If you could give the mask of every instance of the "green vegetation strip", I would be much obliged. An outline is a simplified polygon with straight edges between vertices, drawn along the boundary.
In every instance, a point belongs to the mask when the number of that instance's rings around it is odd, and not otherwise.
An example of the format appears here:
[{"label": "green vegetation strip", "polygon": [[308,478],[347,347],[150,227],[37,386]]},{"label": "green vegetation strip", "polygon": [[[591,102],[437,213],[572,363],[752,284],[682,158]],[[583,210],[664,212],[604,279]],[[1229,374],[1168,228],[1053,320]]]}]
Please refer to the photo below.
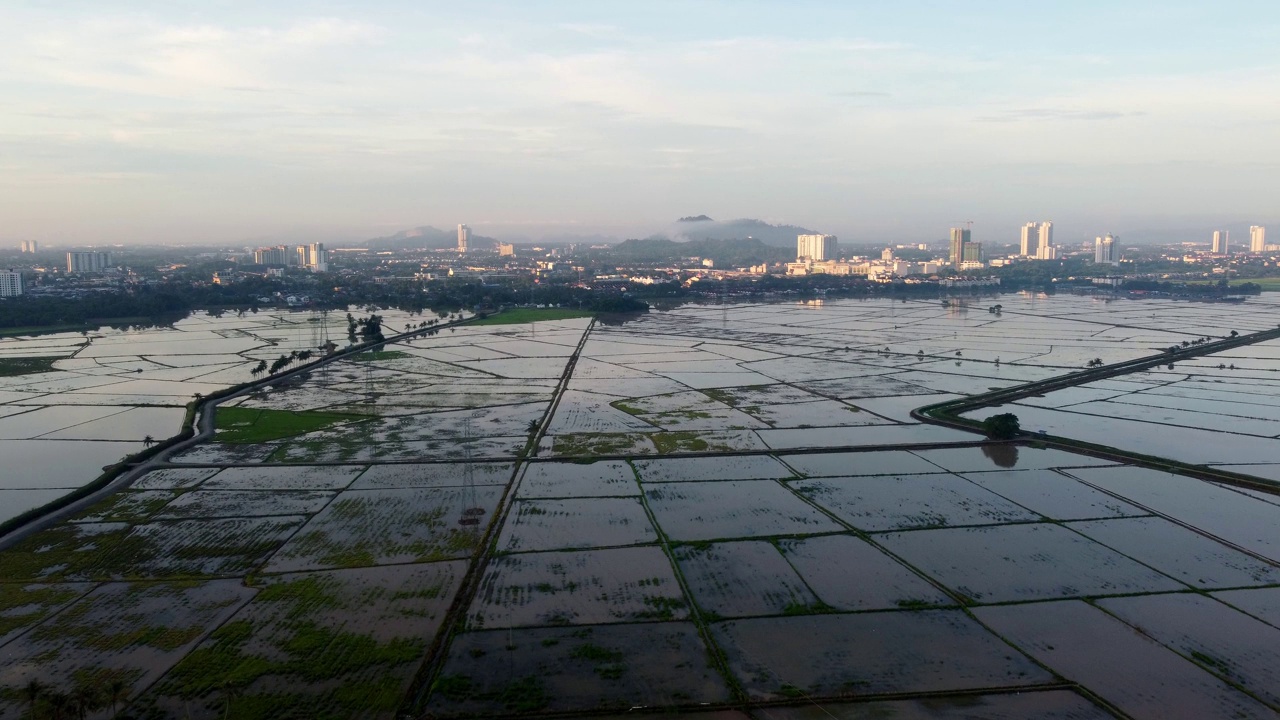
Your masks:
[{"label": "green vegetation strip", "polygon": [[54,363],[61,358],[49,357],[15,357],[13,358],[0,358],[0,377],[8,377],[39,373],[52,371]]},{"label": "green vegetation strip", "polygon": [[349,356],[346,359],[353,362],[363,362],[386,361],[413,357],[410,353],[394,350],[377,350],[369,352],[359,352]]},{"label": "green vegetation strip", "polygon": [[34,336],[70,332],[78,332],[97,329],[99,325],[86,323],[71,324],[40,326],[21,326],[0,328],[0,337],[23,336]]},{"label": "green vegetation strip", "polygon": [[595,314],[591,311],[562,308],[519,308],[505,311],[482,318],[478,318],[468,324],[473,325],[496,325],[529,323],[541,321],[560,320],[591,317]]},{"label": "green vegetation strip", "polygon": [[308,411],[299,412],[252,408],[230,407],[218,407],[216,415],[217,432],[214,438],[217,442],[240,444],[261,443],[291,437],[327,428],[340,423],[368,420],[366,416]]}]

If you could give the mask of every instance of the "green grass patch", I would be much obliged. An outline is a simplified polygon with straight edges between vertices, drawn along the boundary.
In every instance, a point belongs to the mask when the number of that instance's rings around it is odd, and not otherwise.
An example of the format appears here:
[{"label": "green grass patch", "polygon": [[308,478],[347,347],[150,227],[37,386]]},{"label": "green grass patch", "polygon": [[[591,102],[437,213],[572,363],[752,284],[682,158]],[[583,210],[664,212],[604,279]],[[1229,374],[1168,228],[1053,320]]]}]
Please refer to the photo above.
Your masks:
[{"label": "green grass patch", "polygon": [[[421,641],[402,639],[381,643],[371,637],[329,629],[310,622],[302,622],[292,626],[291,631],[272,639],[275,659],[247,652],[245,646],[258,632],[250,621],[242,620],[227,623],[212,634],[209,641],[182,659],[167,678],[161,691],[189,699],[218,695],[226,687],[244,689],[263,676],[272,676],[331,686],[342,679],[366,676],[369,669],[388,669],[418,660],[422,651]],[[368,710],[372,705],[387,711],[398,703],[398,683],[375,683],[364,687],[339,685],[329,697],[347,710]],[[241,701],[232,701],[251,705],[271,696],[250,694]],[[349,717],[345,712],[334,716]],[[249,717],[236,712],[235,717]]]},{"label": "green grass patch", "polygon": [[562,456],[591,457],[626,454],[632,452],[637,440],[636,436],[625,434],[591,433],[578,433],[555,436],[552,453]]},{"label": "green grass patch", "polygon": [[1192,650],[1191,653],[1192,658],[1199,663],[1223,675],[1232,675],[1232,666],[1227,662],[1197,650]]},{"label": "green grass patch", "polygon": [[[1280,291],[1280,277],[1264,277],[1262,278],[1233,278],[1229,283],[1229,287],[1235,287],[1247,283],[1252,283],[1260,286],[1263,291]],[[1185,282],[1186,285],[1193,285],[1204,286],[1217,284],[1217,280],[1194,280]]]},{"label": "green grass patch", "polygon": [[43,620],[56,608],[77,598],[81,592],[65,586],[35,585],[0,583],[0,636],[21,628],[33,626]]},{"label": "green grass patch", "polygon": [[62,358],[49,357],[18,357],[14,358],[0,358],[0,377],[10,377],[54,371],[53,363]]},{"label": "green grass patch", "polygon": [[710,444],[696,433],[691,431],[682,431],[678,432],[655,433],[648,436],[654,444],[659,454],[667,454],[675,452],[700,452],[714,449]]},{"label": "green grass patch", "polygon": [[1245,283],[1246,282],[1258,285],[1265,291],[1280,291],[1280,277],[1269,277],[1265,278],[1243,279],[1234,281],[1230,284],[1233,286]]},{"label": "green grass patch", "polygon": [[346,359],[353,362],[367,362],[386,361],[414,357],[411,353],[395,350],[378,350],[370,352],[363,352],[350,355]]},{"label": "green grass patch", "polygon": [[506,710],[521,713],[534,712],[547,706],[551,699],[542,683],[541,679],[535,676],[528,676],[514,680],[502,687],[489,691],[482,691],[469,677],[460,675],[441,676],[432,687],[433,692],[452,702],[463,702],[475,700],[486,700],[500,702]]},{"label": "green grass patch", "polygon": [[470,322],[471,325],[496,325],[528,323],[541,321],[560,320],[590,317],[595,314],[590,311],[561,308],[518,308],[516,309],[508,310],[480,319]]},{"label": "green grass patch", "polygon": [[340,423],[367,420],[366,416],[309,411],[297,412],[254,408],[218,407],[215,421],[217,431],[214,439],[219,442],[240,444],[259,443],[291,437],[327,428]]},{"label": "green grass patch", "polygon": [[637,416],[645,414],[642,409],[629,405],[623,400],[611,402],[610,405],[616,409],[633,416]]},{"label": "green grass patch", "polygon": [[617,663],[624,659],[623,653],[589,643],[577,646],[570,651],[569,656],[575,659],[580,659],[598,663]]},{"label": "green grass patch", "polygon": [[648,609],[637,613],[637,617],[646,619],[665,620],[674,619],[676,612],[686,607],[684,601],[678,598],[655,596],[644,596],[644,603]]}]

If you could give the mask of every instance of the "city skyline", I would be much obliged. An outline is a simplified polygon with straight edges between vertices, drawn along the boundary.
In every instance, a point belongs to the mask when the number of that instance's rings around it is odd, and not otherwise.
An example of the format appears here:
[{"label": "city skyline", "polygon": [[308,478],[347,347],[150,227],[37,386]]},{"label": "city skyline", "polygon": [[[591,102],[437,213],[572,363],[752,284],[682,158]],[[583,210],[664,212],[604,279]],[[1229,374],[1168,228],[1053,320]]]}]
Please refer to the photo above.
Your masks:
[{"label": "city skyline", "polygon": [[[1272,54],[1280,10],[1269,4],[1239,2],[1207,9],[1193,2],[1024,8],[1006,3],[868,8],[809,2],[786,14],[765,3],[657,5],[643,13],[620,3],[417,7],[392,1],[369,7],[229,4],[213,15],[183,7],[45,6],[23,2],[0,9],[0,79],[7,100],[2,240],[46,243],[319,241],[358,240],[452,217],[470,217],[477,234],[515,238],[560,234],[645,236],[689,211],[796,224],[858,242],[938,240],[938,229],[976,218],[982,228],[1018,227],[1026,216],[1054,217],[1062,238],[1086,238],[1108,226],[1131,242],[1173,240],[1221,227],[1237,232],[1275,222],[1273,164],[1280,142],[1270,131],[1280,114],[1271,97],[1280,69]],[[1042,51],[1029,59],[1011,39],[1036,34]]]}]

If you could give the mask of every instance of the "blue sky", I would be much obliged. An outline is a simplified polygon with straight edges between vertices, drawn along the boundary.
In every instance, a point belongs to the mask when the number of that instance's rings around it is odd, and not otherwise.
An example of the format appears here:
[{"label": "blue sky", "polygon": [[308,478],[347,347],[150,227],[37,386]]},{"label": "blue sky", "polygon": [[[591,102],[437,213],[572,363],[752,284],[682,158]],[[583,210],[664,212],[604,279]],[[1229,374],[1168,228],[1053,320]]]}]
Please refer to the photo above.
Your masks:
[{"label": "blue sky", "polygon": [[10,2],[0,5],[0,240],[38,239],[54,244],[105,242],[247,242],[269,239],[356,239],[423,224],[469,223],[483,234],[516,238],[562,233],[649,234],[685,213],[803,224],[857,243],[942,239],[949,224],[973,219],[975,240],[1013,241],[1024,221],[1052,219],[1064,243],[1111,231],[1133,239],[1201,240],[1204,229],[1280,221],[1280,2],[364,2]]}]

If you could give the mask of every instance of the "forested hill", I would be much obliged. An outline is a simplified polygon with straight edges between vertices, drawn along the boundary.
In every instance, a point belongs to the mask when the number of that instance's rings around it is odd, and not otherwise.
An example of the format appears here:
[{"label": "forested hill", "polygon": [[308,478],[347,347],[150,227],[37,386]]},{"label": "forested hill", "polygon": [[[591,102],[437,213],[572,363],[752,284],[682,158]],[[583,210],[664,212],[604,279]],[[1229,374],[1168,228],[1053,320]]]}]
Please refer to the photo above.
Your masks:
[{"label": "forested hill", "polygon": [[629,239],[611,248],[607,253],[616,260],[654,263],[691,257],[698,257],[714,260],[716,267],[742,267],[764,263],[790,260],[795,253],[792,249],[769,246],[757,239],[708,239],[677,242],[664,238]]},{"label": "forested hill", "polygon": [[784,224],[774,225],[760,220],[745,218],[726,221],[715,221],[705,215],[696,217],[682,218],[670,227],[667,231],[672,237],[685,238],[692,241],[709,239],[718,240],[753,239],[762,241],[764,245],[795,249],[797,235],[816,233],[805,227]]}]

